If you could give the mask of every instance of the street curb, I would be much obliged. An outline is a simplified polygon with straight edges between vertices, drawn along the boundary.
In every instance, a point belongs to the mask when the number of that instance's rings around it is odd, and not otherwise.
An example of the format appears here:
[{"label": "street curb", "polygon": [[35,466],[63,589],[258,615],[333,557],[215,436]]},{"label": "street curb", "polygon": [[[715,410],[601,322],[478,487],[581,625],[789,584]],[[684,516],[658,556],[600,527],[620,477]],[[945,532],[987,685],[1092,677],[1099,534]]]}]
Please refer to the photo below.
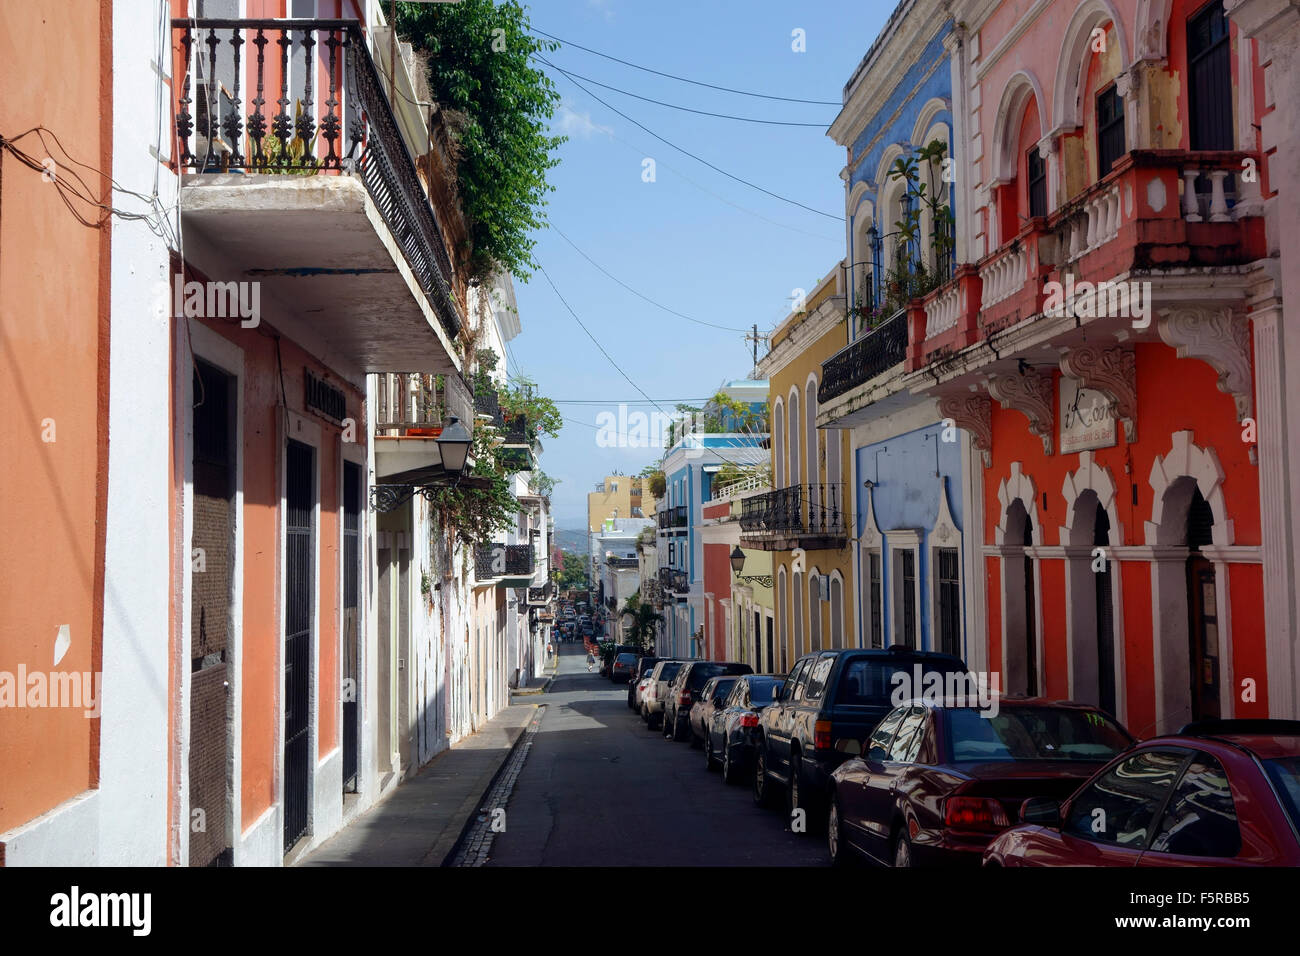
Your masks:
[{"label": "street curb", "polygon": [[[458,808],[457,813],[463,820],[461,825],[450,838],[446,831],[430,849],[422,861],[422,865],[448,867],[477,817],[479,806],[496,783],[503,769],[516,751],[535,715],[535,713],[519,727],[511,742],[511,746],[504,752],[482,790],[467,797]],[[539,705],[533,704],[535,712]]]}]

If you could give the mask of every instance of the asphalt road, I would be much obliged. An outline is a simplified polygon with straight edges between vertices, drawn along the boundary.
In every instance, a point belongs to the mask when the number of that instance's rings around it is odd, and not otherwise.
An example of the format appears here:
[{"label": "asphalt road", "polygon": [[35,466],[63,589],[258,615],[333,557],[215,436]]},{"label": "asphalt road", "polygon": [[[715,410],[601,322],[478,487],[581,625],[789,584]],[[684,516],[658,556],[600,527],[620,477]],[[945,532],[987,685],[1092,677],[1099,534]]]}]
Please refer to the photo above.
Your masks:
[{"label": "asphalt road", "polygon": [[562,646],[560,669],[548,693],[537,700],[548,706],[507,806],[506,831],[496,834],[487,866],[728,866],[824,866],[829,863],[822,836],[791,834],[785,815],[753,807],[748,784],[725,786],[716,770],[706,771],[703,751],[664,739],[659,732],[651,732],[626,705],[626,688],[587,671],[581,644]]}]

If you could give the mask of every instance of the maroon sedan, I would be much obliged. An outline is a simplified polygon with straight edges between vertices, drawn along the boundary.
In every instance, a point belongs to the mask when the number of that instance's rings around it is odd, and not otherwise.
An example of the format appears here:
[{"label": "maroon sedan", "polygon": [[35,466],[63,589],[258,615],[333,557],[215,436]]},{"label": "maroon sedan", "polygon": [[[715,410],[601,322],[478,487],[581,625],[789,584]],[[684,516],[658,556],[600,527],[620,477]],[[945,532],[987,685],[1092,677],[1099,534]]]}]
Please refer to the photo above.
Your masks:
[{"label": "maroon sedan", "polygon": [[[832,794],[827,823],[828,847],[833,863],[844,863],[854,851],[885,865],[977,864],[991,839],[1016,821],[1021,804],[1030,798],[1047,796],[1063,799],[1106,762],[1132,745],[1134,739],[1110,717],[1093,707],[1068,702],[1003,697],[990,707],[950,706],[942,702],[909,701],[893,709],[866,740],[866,753],[840,765],[832,775]],[[856,753],[856,742],[846,741],[842,747]]]},{"label": "maroon sedan", "polygon": [[983,860],[989,866],[1300,866],[1300,721],[1262,720],[1213,720],[1190,724],[1177,734],[1149,739],[1105,766],[1062,805],[1050,800],[1029,801],[1021,810],[1022,825],[1006,831],[989,845]]}]

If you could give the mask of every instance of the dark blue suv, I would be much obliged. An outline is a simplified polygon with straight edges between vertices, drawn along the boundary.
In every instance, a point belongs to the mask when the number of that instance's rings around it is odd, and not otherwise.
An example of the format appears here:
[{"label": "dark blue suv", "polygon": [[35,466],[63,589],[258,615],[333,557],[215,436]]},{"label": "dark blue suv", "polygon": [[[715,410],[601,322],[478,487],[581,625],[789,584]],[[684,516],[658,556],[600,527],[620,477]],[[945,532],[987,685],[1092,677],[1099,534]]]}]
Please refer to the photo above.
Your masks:
[{"label": "dark blue suv", "polygon": [[831,772],[849,756],[835,746],[840,739],[861,742],[894,706],[890,699],[894,691],[893,675],[900,671],[910,675],[931,673],[967,673],[962,659],[946,654],[913,650],[899,644],[887,649],[838,649],[817,651],[799,658],[786,679],[780,696],[761,712],[756,745],[753,792],[755,804],[766,807],[776,803],[775,787],[784,788],[790,810],[803,808],[810,825],[822,822],[821,809]]}]

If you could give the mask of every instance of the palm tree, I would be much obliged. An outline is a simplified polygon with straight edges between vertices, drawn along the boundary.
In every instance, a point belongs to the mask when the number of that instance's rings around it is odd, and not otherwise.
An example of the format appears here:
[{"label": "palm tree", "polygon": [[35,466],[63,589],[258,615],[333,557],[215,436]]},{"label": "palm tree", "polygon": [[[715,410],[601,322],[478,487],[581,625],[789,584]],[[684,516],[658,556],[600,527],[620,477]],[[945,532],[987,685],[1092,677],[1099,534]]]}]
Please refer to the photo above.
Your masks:
[{"label": "palm tree", "polygon": [[624,624],[627,643],[640,649],[646,649],[655,636],[658,623],[665,621],[664,616],[654,610],[651,605],[642,603],[638,592],[627,599],[620,613],[620,620],[622,624],[624,615],[630,615],[633,621]]}]

